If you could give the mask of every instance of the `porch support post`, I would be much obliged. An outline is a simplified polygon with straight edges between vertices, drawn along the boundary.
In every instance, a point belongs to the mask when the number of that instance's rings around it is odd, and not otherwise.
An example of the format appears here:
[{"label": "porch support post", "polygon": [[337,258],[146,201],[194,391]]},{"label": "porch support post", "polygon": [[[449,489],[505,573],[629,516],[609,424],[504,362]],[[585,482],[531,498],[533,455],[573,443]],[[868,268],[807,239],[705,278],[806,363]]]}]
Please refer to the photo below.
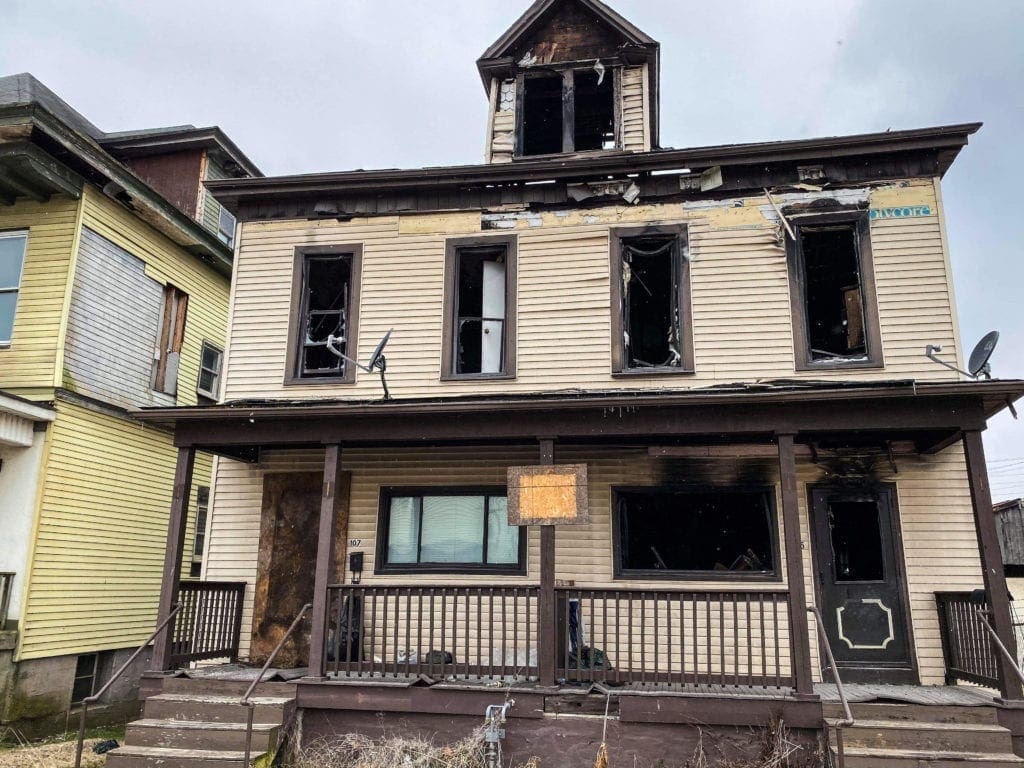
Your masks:
[{"label": "porch support post", "polygon": [[793,434],[777,434],[786,564],[789,593],[788,608],[793,673],[796,695],[801,696],[812,696],[813,690],[807,606],[803,553],[800,527],[794,438]]},{"label": "porch support post", "polygon": [[[1003,563],[997,535],[993,506],[989,484],[982,436],[980,430],[968,430],[963,433],[963,444],[968,473],[979,551],[983,572],[983,580],[989,608],[991,624],[997,635],[1012,655],[1017,657],[1015,637],[1011,616]],[[993,644],[992,651],[995,655],[998,668],[1001,697],[1006,700],[1021,699],[1021,686],[1014,668]]]},{"label": "porch support post", "polygon": [[[556,528],[552,525],[541,526],[539,617],[538,623],[539,643],[538,672],[541,685],[554,686],[557,648],[556,638],[557,626],[557,608],[555,596],[555,558]],[[549,466],[554,465],[554,439],[541,439],[540,444],[540,465]]]},{"label": "porch support post", "polygon": [[[157,624],[165,620],[171,612],[178,599],[189,502],[194,469],[195,447],[183,447],[178,449],[176,466],[166,542],[165,559],[158,607]],[[175,621],[171,621],[163,632],[155,638],[151,667],[153,671],[164,671],[169,668]]]},{"label": "porch support post", "polygon": [[325,454],[323,492],[319,522],[310,640],[309,677],[322,680],[325,676],[324,651],[326,638],[328,590],[334,568],[335,542],[334,537],[338,503],[338,480],[341,472],[342,450],[341,445],[328,445]]}]

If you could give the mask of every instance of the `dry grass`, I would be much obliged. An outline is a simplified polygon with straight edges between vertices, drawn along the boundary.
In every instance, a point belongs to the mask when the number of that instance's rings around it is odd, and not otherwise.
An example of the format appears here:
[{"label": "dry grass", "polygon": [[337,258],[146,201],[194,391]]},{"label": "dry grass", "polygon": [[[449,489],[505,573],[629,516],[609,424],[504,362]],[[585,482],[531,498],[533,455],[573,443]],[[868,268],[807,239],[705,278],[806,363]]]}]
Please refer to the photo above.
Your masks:
[{"label": "dry grass", "polygon": [[[74,764],[76,741],[53,743],[26,746],[0,751],[0,768],[71,768]],[[106,756],[93,754],[92,747],[104,739],[92,739],[85,742],[82,763],[83,768],[99,768],[106,765]]]},{"label": "dry grass", "polygon": [[756,758],[732,759],[722,757],[714,758],[709,756],[704,744],[704,735],[703,731],[693,756],[682,768],[818,768],[821,764],[821,754],[795,742],[790,733],[781,721],[776,721],[762,731],[760,751]]},{"label": "dry grass", "polygon": [[[316,741],[298,754],[293,763],[293,768],[485,768],[483,728],[455,744],[440,745],[424,739],[391,735],[374,738],[357,734],[350,734]],[[521,768],[538,768],[539,762],[534,758]]]}]

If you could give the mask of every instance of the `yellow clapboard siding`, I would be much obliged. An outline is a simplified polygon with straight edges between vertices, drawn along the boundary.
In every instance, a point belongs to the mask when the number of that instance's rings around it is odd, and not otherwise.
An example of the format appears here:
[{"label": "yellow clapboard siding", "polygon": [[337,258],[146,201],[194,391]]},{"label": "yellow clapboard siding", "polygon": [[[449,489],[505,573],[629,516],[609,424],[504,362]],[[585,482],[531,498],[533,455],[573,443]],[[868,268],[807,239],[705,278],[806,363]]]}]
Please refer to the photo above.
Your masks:
[{"label": "yellow clapboard siding", "polygon": [[186,252],[163,235],[139,220],[118,204],[88,186],[84,196],[83,224],[143,261],[148,275],[162,284],[172,284],[189,295],[187,314],[179,369],[177,405],[184,406],[197,404],[197,385],[202,342],[208,340],[221,349],[225,347],[230,280]]},{"label": "yellow clapboard siding", "polygon": [[28,230],[28,240],[10,348],[0,349],[0,389],[9,390],[30,387],[52,387],[56,381],[62,320],[74,247],[79,201],[56,196],[44,204],[20,199],[15,205],[0,207],[0,230]]},{"label": "yellow clapboard siding", "polygon": [[[44,480],[19,653],[19,658],[27,659],[128,647],[140,643],[153,629],[160,586],[176,455],[169,433],[58,398],[56,420],[52,426],[46,475]],[[195,493],[197,486],[210,484],[212,457],[202,454],[197,457],[185,550],[190,553],[194,535]],[[187,575],[189,558],[186,554],[183,575]]]},{"label": "yellow clapboard siding", "polygon": [[[897,475],[884,466],[879,479],[896,484],[906,563],[911,616],[923,684],[942,684],[944,673],[933,595],[934,591],[973,589],[982,582],[962,449],[957,445],[934,457],[900,457]],[[587,464],[589,472],[590,525],[561,527],[557,532],[556,578],[582,587],[611,588],[628,584],[613,578],[611,508],[611,487],[686,480],[725,484],[736,480],[738,459],[654,460],[642,449],[563,449],[558,450],[558,462]],[[503,485],[508,465],[536,463],[536,451],[518,448],[438,448],[382,450],[346,449],[344,467],[353,474],[347,539],[361,539],[366,559],[363,581],[368,584],[400,584],[416,580],[410,576],[381,577],[373,574],[381,486],[414,486]],[[258,466],[229,461],[219,461],[206,578],[255,583],[264,472],[321,471],[323,453],[311,451],[267,452]],[[539,561],[539,538],[533,529],[528,536],[527,577],[435,576],[433,582],[454,585],[537,584]],[[807,504],[807,485],[823,480],[822,471],[812,463],[799,464],[801,539],[805,542],[804,563],[808,596],[815,595]],[[743,476],[778,486],[777,463],[764,459],[743,461]],[[648,582],[629,580],[628,586],[652,589],[679,588],[699,590],[721,588],[721,582]],[[728,591],[770,591],[786,588],[778,582],[728,583]],[[244,619],[243,643],[251,626],[251,586]],[[783,545],[778,569],[785,575]]]},{"label": "yellow clapboard siding", "polygon": [[621,80],[622,116],[622,136],[623,150],[637,152],[651,150],[651,138],[648,132],[648,125],[646,95],[646,64],[639,66],[623,68]]}]

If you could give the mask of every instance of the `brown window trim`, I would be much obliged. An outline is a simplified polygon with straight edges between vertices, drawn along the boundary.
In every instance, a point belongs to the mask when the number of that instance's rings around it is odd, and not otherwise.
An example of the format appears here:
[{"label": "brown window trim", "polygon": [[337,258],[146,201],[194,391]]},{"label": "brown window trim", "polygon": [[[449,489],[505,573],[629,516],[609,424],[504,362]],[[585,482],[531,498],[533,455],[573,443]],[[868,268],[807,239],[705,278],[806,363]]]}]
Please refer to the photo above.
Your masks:
[{"label": "brown window trim", "polygon": [[[560,157],[575,153],[575,96],[574,73],[578,71],[588,71],[593,66],[566,65],[535,69],[528,73],[521,72],[515,76],[516,87],[515,102],[515,142],[513,156],[514,160],[531,160]],[[563,114],[563,145],[560,153],[526,155],[523,150],[524,132],[523,128],[525,95],[525,80],[532,76],[549,76],[553,74],[561,74],[563,81],[562,90]],[[622,122],[622,62],[612,61],[606,65],[613,79],[613,99],[615,134],[615,148],[610,150],[599,149],[577,153],[581,155],[595,155],[603,153],[623,151],[624,145],[624,134]]]},{"label": "brown window trim", "polygon": [[[440,381],[481,381],[512,380],[516,379],[517,357],[517,332],[518,235],[494,235],[446,239],[445,247],[444,288],[443,306],[442,349]],[[491,246],[503,243],[506,247],[506,309],[503,358],[505,371],[501,373],[455,374],[456,353],[455,340],[457,293],[456,279],[458,272],[458,252],[462,247]]]},{"label": "brown window trim", "polygon": [[[686,224],[673,224],[636,227],[616,227],[609,230],[611,301],[611,360],[613,377],[646,377],[672,375],[693,375],[695,371],[692,319],[691,280],[690,262],[683,255],[688,245],[688,228]],[[682,365],[677,367],[630,368],[625,366],[625,357],[622,278],[623,277],[621,239],[660,234],[676,235],[680,239],[681,269],[678,300],[681,313]]]},{"label": "brown window trim", "polygon": [[[705,484],[687,485],[677,483],[646,486],[611,486],[613,580],[629,581],[642,580],[700,582],[742,582],[762,584],[784,584],[781,564],[780,529],[775,485],[765,484],[710,485]],[[648,493],[653,491],[680,492],[764,492],[768,500],[771,543],[774,569],[771,574],[760,574],[725,571],[672,571],[637,569],[623,569],[621,557],[621,528],[618,510],[618,494],[623,493]]]},{"label": "brown window trim", "polygon": [[[791,222],[798,240],[786,236],[786,245],[796,372],[808,371],[885,368],[877,303],[876,288],[870,232],[870,217],[868,211],[848,211],[801,217]],[[811,359],[808,341],[803,259],[800,236],[802,229],[834,224],[853,224],[855,228],[861,283],[867,356],[867,360],[847,361],[831,359],[816,361]]]},{"label": "brown window trim", "polygon": [[301,344],[300,335],[303,327],[304,301],[303,282],[305,256],[330,255],[351,255],[351,278],[349,304],[352,310],[348,326],[348,351],[356,353],[349,356],[357,359],[358,349],[358,329],[361,268],[363,244],[346,245],[316,246],[299,246],[295,248],[290,309],[286,368],[283,382],[284,386],[322,386],[353,385],[356,380],[356,367],[350,364],[346,365],[344,376],[333,377],[302,377],[299,372],[300,358],[299,351]]},{"label": "brown window trim", "polygon": [[402,564],[390,565],[386,563],[391,498],[398,496],[464,496],[507,495],[507,486],[493,485],[489,486],[416,486],[412,487],[398,486],[384,486],[380,487],[374,570],[376,575],[429,573],[455,575],[496,575],[527,576],[527,530],[522,525],[519,529],[518,563],[505,565],[485,564]]}]

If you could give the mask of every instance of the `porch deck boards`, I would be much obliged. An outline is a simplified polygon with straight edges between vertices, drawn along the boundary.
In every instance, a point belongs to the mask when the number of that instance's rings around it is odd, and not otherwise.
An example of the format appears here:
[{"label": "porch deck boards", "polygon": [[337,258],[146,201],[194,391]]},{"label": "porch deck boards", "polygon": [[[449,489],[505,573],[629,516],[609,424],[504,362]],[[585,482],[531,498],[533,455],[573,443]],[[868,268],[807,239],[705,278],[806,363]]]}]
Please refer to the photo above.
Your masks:
[{"label": "porch deck boards", "polygon": [[[945,706],[992,706],[995,699],[995,693],[984,689],[965,686],[925,686],[903,685],[861,684],[845,684],[845,689],[849,700],[855,703],[878,702],[895,702],[913,704]],[[821,697],[823,702],[836,703],[840,701],[836,686],[832,684],[816,684],[813,691]]]}]

